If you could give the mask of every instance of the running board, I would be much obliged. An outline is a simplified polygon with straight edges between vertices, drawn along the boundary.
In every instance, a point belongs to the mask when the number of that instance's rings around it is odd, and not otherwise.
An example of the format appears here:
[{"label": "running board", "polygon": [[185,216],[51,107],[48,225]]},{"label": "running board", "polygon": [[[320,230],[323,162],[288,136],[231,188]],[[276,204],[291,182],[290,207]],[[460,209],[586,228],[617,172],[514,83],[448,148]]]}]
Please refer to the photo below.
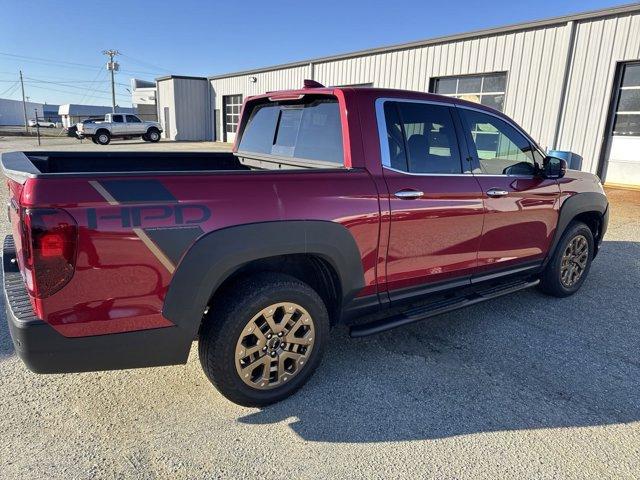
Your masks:
[{"label": "running board", "polygon": [[521,290],[535,286],[540,282],[537,279],[533,281],[519,281],[490,287],[480,288],[462,297],[437,301],[415,309],[408,310],[397,315],[361,325],[351,327],[349,335],[353,338],[364,337],[420,321],[445,313],[512,293]]}]

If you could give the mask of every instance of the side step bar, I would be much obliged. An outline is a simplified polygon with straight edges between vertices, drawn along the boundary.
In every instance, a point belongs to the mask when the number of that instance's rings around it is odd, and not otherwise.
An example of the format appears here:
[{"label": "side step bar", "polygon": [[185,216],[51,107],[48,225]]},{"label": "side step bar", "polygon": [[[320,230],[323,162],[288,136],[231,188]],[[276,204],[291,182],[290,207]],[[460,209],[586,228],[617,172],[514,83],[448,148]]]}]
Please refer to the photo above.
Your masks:
[{"label": "side step bar", "polygon": [[361,325],[351,327],[349,335],[353,338],[364,337],[420,321],[445,313],[515,292],[521,290],[535,286],[539,283],[538,279],[531,281],[518,281],[491,287],[478,289],[462,297],[437,301],[421,307],[405,311],[397,315]]}]

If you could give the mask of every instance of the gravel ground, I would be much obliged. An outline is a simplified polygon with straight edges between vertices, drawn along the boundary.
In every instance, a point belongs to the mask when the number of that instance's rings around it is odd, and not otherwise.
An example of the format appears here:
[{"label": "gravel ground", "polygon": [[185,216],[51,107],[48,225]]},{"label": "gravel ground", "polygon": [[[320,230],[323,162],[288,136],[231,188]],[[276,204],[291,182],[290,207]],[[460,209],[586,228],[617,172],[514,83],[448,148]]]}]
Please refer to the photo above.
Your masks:
[{"label": "gravel ground", "polygon": [[[332,476],[355,478],[640,478],[640,291],[640,192],[609,190],[613,216],[603,247],[581,292],[562,301],[529,290],[374,337],[352,341],[343,327],[334,330],[324,363],[306,387],[294,397],[264,410],[243,408],[226,401],[205,379],[194,347],[187,365],[152,369],[45,376],[30,373],[15,356],[4,319],[0,319],[0,478],[326,478]],[[206,144],[161,144],[153,148],[188,149],[211,148]],[[15,143],[0,140],[0,150]],[[4,214],[1,229],[8,231]]]}]

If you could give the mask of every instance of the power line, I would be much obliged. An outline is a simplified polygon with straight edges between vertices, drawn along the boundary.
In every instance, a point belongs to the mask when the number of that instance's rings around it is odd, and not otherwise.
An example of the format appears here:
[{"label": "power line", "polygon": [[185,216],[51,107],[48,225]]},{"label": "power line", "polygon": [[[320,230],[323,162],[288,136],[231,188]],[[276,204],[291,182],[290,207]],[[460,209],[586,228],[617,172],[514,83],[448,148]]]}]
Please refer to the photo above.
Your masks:
[{"label": "power line", "polygon": [[172,70],[160,67],[156,65],[137,59],[129,55],[125,54],[121,54],[122,56],[142,65],[146,67],[149,67],[164,72],[171,72]]},{"label": "power line", "polygon": [[[98,80],[102,74],[106,71],[104,67],[104,65],[99,71],[94,78],[94,82],[92,90],[92,94],[96,92],[95,91],[98,85]],[[89,97],[87,97],[88,93],[88,90],[83,96],[80,102],[81,104],[86,99],[93,98],[93,96]]]},{"label": "power line", "polygon": [[[52,65],[65,68],[76,68],[96,70],[102,68],[91,65],[74,62],[69,62],[65,61],[48,59],[41,57],[35,57],[13,54],[4,52],[0,52],[0,55],[16,59],[24,62],[40,64],[50,66]],[[125,70],[122,72],[133,73],[138,73],[153,76],[164,73],[163,71],[149,72],[151,71],[129,70]]]},{"label": "power line", "polygon": [[16,88],[18,85],[19,81],[14,81],[12,85],[4,91],[5,92],[0,93],[0,96],[5,96],[3,95],[8,94],[9,91]]},{"label": "power line", "polygon": [[[74,95],[79,95],[79,93],[73,91],[56,89],[48,87],[43,87],[35,85],[30,85],[31,88],[34,88],[43,90],[69,94]],[[100,98],[109,100],[111,97],[103,95],[92,95],[92,96],[88,98]],[[122,94],[119,94],[116,96],[118,96],[126,98],[128,97]]]}]

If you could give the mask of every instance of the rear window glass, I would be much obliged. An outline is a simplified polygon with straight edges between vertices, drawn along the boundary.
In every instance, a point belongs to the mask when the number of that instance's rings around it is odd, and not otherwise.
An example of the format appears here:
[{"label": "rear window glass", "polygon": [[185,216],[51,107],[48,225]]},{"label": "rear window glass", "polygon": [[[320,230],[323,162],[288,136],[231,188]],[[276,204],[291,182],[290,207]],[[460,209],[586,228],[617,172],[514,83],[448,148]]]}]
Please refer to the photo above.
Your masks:
[{"label": "rear window glass", "polygon": [[304,104],[272,103],[257,105],[252,111],[241,138],[238,148],[240,152],[252,153],[303,160],[308,160],[343,164],[343,145],[339,106],[336,99],[319,99]]}]

